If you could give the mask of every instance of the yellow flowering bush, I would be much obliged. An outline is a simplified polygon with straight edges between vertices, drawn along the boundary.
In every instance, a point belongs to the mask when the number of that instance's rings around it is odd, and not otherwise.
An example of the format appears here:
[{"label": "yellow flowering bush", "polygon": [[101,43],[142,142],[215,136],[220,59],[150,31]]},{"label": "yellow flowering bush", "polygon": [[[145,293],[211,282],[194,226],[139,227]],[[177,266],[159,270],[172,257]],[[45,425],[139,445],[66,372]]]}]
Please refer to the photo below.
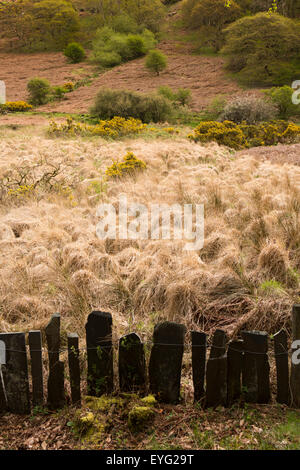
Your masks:
[{"label": "yellow flowering bush", "polygon": [[238,125],[230,121],[219,122],[213,121],[207,121],[200,123],[188,137],[196,142],[216,142],[220,145],[224,145],[236,149],[236,150],[255,146],[267,146],[276,145],[279,143],[288,144],[300,141],[300,126],[290,122],[277,120],[277,121],[264,122],[259,124],[255,124],[249,125],[244,122]]},{"label": "yellow flowering bush", "polygon": [[75,86],[73,82],[67,82],[63,84],[63,88],[64,88],[66,92],[70,92],[74,90],[75,88]]},{"label": "yellow flowering bush", "polygon": [[243,132],[238,125],[230,121],[219,122],[215,121],[203,121],[194,129],[194,133],[189,135],[188,137],[196,142],[209,142],[214,141],[221,145],[225,145],[232,148],[236,149],[236,150],[248,147],[247,141]]},{"label": "yellow flowering bush", "polygon": [[59,124],[53,121],[51,121],[48,131],[50,135],[61,136],[74,136],[78,135],[85,136],[98,136],[116,138],[128,135],[137,134],[141,133],[147,126],[137,119],[131,118],[127,119],[120,117],[115,117],[110,120],[101,120],[98,124],[94,125],[86,124],[74,121],[71,117],[67,119],[66,123]]},{"label": "yellow flowering bush", "polygon": [[109,177],[116,178],[121,178],[122,176],[135,174],[138,171],[143,171],[146,167],[146,163],[138,158],[131,152],[127,152],[127,153],[124,157],[121,162],[115,162],[110,166],[106,170],[105,174]]},{"label": "yellow flowering bush", "polygon": [[27,111],[33,108],[33,106],[23,101],[18,101],[14,102],[7,102],[4,104],[0,104],[0,113],[1,111],[6,112],[22,112]]}]

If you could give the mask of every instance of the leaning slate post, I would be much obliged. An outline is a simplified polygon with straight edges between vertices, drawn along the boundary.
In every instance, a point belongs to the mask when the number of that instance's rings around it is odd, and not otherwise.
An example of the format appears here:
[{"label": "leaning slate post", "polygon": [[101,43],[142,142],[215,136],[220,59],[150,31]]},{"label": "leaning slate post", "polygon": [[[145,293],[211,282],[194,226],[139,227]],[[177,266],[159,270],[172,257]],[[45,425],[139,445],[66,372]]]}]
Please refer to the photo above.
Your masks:
[{"label": "leaning slate post", "polygon": [[288,344],[288,339],[287,334],[285,330],[281,330],[274,335],[274,349],[276,365],[277,381],[277,395],[276,399],[278,403],[289,405],[290,401],[289,374]]},{"label": "leaning slate post", "polygon": [[4,341],[0,341],[0,413],[6,411],[7,407],[7,398],[6,393],[3,376],[2,369],[2,365],[4,366],[6,363],[6,347]]},{"label": "leaning slate post", "polygon": [[242,371],[242,382],[245,393],[245,399],[247,402],[258,403],[268,403],[270,399],[270,368],[268,358],[268,335],[266,332],[252,331],[247,332],[245,331],[241,333],[244,340],[244,351]]},{"label": "leaning slate post", "polygon": [[293,349],[292,353],[291,376],[290,385],[291,383],[291,391],[292,405],[295,407],[300,408],[300,365],[299,361],[300,355],[297,351],[299,351],[300,347],[300,304],[298,304],[293,306],[292,315],[292,349]]},{"label": "leaning slate post", "polygon": [[49,365],[48,390],[48,407],[53,410],[63,407],[65,403],[64,384],[64,363],[59,360],[60,346],[60,314],[54,314],[45,329],[47,343],[48,347]]},{"label": "leaning slate post", "polygon": [[145,392],[146,386],[146,376],[144,347],[138,335],[131,333],[120,338],[119,343],[119,378],[120,390],[123,392],[137,392],[141,393]]},{"label": "leaning slate post", "polygon": [[88,393],[92,396],[100,396],[103,394],[111,393],[113,390],[113,359],[112,336],[112,318],[111,313],[99,311],[93,311],[88,317],[86,328],[87,355],[88,359],[88,375],[87,379],[88,385]]},{"label": "leaning slate post", "polygon": [[70,378],[71,398],[73,405],[80,405],[81,401],[80,378],[80,372],[79,349],[79,339],[78,334],[74,333],[70,333],[68,336],[68,354],[69,374]]},{"label": "leaning slate post", "polygon": [[193,375],[194,395],[194,401],[200,401],[203,397],[205,393],[204,388],[205,376],[206,360],[207,340],[207,336],[204,332],[191,331],[192,349],[192,371]]},{"label": "leaning slate post", "polygon": [[227,356],[227,403],[230,407],[234,402],[240,398],[241,394],[241,378],[242,368],[243,346],[243,341],[239,340],[233,340],[229,342]]},{"label": "leaning slate post", "polygon": [[210,354],[209,358],[211,359],[221,357],[225,355],[226,351],[226,346],[227,336],[225,331],[220,329],[216,329],[213,336],[211,349],[210,350]]},{"label": "leaning slate post", "polygon": [[28,376],[28,368],[26,348],[25,335],[24,333],[7,333],[3,334],[0,334],[0,341],[4,341],[6,348],[6,364],[3,368],[4,387],[6,391],[8,410],[13,413],[18,414],[26,414],[30,413],[29,383]]},{"label": "leaning slate post", "polygon": [[184,340],[186,329],[184,325],[166,321],[156,325],[154,329],[153,340],[153,345],[150,356],[149,371],[150,389],[156,396],[158,400],[166,403],[170,403],[174,404],[178,402],[180,397],[180,386],[182,362],[184,347]]},{"label": "leaning slate post", "polygon": [[35,331],[31,330],[33,331],[29,331],[28,338],[30,351],[31,363],[32,387],[32,398],[33,406],[42,405],[44,400],[43,385],[43,375],[42,352],[42,343],[41,332],[36,330]]},{"label": "leaning slate post", "polygon": [[206,391],[205,406],[208,407],[226,406],[227,400],[227,358],[225,354],[223,356],[210,359],[207,361],[206,378]]}]

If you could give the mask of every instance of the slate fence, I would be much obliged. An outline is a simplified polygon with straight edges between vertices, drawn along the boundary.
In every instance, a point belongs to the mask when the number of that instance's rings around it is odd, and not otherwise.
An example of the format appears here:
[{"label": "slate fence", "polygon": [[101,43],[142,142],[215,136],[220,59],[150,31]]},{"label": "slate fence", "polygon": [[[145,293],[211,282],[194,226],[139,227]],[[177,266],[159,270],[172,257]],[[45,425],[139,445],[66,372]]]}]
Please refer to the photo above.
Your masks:
[{"label": "slate fence", "polygon": [[[274,355],[276,365],[277,389],[276,399],[278,403],[300,408],[300,361],[291,361],[286,330],[279,331],[273,338],[274,352],[268,351],[269,338],[267,332],[253,331],[245,331],[241,333],[241,339],[228,341],[224,330],[216,329],[209,349],[206,333],[195,331],[190,332],[191,360],[195,402],[201,402],[204,407],[229,406],[242,399],[251,403],[268,403],[271,399],[270,368],[270,354]],[[47,405],[50,410],[59,409],[71,401],[73,405],[80,406],[81,402],[82,375],[78,334],[72,333],[67,335],[68,364],[70,388],[70,397],[66,397],[65,386],[67,368],[61,357],[60,314],[54,314],[45,330],[49,365],[48,369],[47,386],[44,387],[42,331],[30,331],[27,339],[25,333],[0,333],[0,414],[6,411],[17,414],[30,414],[32,407]],[[186,334],[186,326],[173,322],[165,322],[155,325],[148,367],[145,358],[145,346],[137,334],[133,333],[121,337],[118,342],[118,364],[119,388],[120,392],[153,393],[160,402],[175,404],[180,400],[180,388],[182,365]],[[94,396],[113,393],[116,389],[114,370],[114,347],[112,339],[112,316],[108,312],[94,311],[88,317],[86,332],[87,382],[87,394]],[[292,312],[292,344],[300,340],[300,305],[294,305]],[[28,383],[31,375],[31,391]],[[43,397],[46,388],[48,397]]]}]

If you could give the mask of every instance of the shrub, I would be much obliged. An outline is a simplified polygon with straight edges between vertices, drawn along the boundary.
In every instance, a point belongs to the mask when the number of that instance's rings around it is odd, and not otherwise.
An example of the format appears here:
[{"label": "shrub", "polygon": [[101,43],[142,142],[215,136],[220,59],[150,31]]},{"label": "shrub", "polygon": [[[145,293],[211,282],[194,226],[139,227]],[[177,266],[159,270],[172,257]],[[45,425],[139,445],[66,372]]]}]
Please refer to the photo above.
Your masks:
[{"label": "shrub", "polygon": [[190,89],[180,88],[176,91],[173,91],[170,87],[166,86],[162,86],[158,88],[158,93],[174,103],[177,103],[183,106],[187,105],[190,102],[191,98],[191,93]]},{"label": "shrub", "polygon": [[203,112],[202,114],[204,119],[203,120],[209,121],[213,121],[218,119],[223,112],[225,107],[227,103],[226,98],[222,95],[216,95],[212,100],[208,106]]},{"label": "shrub", "polygon": [[228,103],[226,104],[223,112],[220,117],[221,121],[227,120],[232,121],[238,124],[244,121],[249,124],[253,124],[262,121],[268,121],[273,119],[277,116],[278,112],[277,107],[264,99],[253,96],[238,96]]},{"label": "shrub", "polygon": [[236,73],[242,82],[253,85],[257,84],[282,85],[292,81],[296,75],[299,68],[300,38],[300,24],[297,22],[276,13],[259,13],[253,16],[246,16],[238,20],[226,28],[226,43],[221,52],[229,55],[228,68],[232,71]]},{"label": "shrub", "polygon": [[201,122],[188,137],[196,142],[216,142],[220,145],[225,145],[234,149],[238,149],[256,146],[275,145],[279,143],[289,144],[300,141],[300,126],[281,120],[264,123],[249,125],[245,123],[239,125],[229,121],[220,122],[212,121]]},{"label": "shrub", "polygon": [[75,87],[75,84],[72,82],[66,82],[65,84],[64,82],[63,88],[64,88],[66,93],[74,91]]},{"label": "shrub", "polygon": [[105,174],[109,177],[115,178],[119,178],[126,175],[130,175],[134,174],[138,171],[144,170],[146,167],[146,163],[138,158],[131,152],[127,152],[127,153],[121,162],[115,162],[110,166],[106,170]]},{"label": "shrub", "polygon": [[214,121],[207,121],[199,124],[194,130],[194,134],[187,136],[196,142],[203,142],[203,143],[212,141],[216,142],[220,145],[224,145],[233,148],[237,150],[247,147],[247,142],[244,134],[242,130],[236,125],[232,122],[228,121],[225,121],[222,123]]},{"label": "shrub", "polygon": [[132,117],[140,120],[143,122],[159,122],[167,120],[172,115],[172,106],[164,97],[153,94],[147,95],[123,90],[101,89],[97,95],[94,106],[90,110],[91,115],[104,119],[110,119],[116,116],[120,116],[124,118],[128,118]]},{"label": "shrub", "polygon": [[48,131],[49,135],[60,136],[74,136],[78,135],[85,136],[99,136],[103,137],[116,138],[128,135],[132,135],[141,133],[145,129],[146,125],[139,120],[131,118],[127,119],[119,117],[115,117],[110,120],[102,120],[96,125],[90,125],[77,122],[70,118],[67,119],[66,123],[58,124],[53,121],[50,124]]},{"label": "shrub", "polygon": [[85,56],[85,52],[82,46],[75,42],[71,42],[73,43],[68,44],[64,51],[64,55],[68,58],[70,62],[74,63],[78,63],[82,61],[83,60]]},{"label": "shrub", "polygon": [[66,92],[65,88],[62,86],[56,86],[52,88],[52,94],[51,99],[54,100],[63,100]]},{"label": "shrub", "polygon": [[157,74],[157,77],[167,66],[167,61],[166,57],[163,53],[158,50],[153,50],[151,51],[150,51],[146,58],[145,65],[148,70],[152,72]]},{"label": "shrub", "polygon": [[36,105],[41,105],[47,103],[50,93],[51,89],[50,84],[47,79],[38,78],[34,78],[29,81],[27,85],[27,89],[29,93],[30,100],[29,100],[31,104]]},{"label": "shrub", "polygon": [[28,111],[33,108],[32,105],[29,104],[23,101],[18,101],[14,102],[7,102],[4,104],[0,104],[0,113],[13,112],[24,112]]},{"label": "shrub", "polygon": [[300,113],[300,105],[293,104],[292,99],[292,95],[294,91],[290,86],[286,85],[278,88],[276,87],[265,91],[266,95],[274,105],[276,105],[279,111],[279,117],[282,119],[287,119],[292,116]]},{"label": "shrub", "polygon": [[97,30],[96,37],[93,43],[93,51],[91,57],[92,61],[104,67],[112,67],[126,61],[145,55],[147,51],[154,47],[156,43],[153,33],[145,29],[142,34],[129,34],[119,33],[108,27],[104,27]]}]

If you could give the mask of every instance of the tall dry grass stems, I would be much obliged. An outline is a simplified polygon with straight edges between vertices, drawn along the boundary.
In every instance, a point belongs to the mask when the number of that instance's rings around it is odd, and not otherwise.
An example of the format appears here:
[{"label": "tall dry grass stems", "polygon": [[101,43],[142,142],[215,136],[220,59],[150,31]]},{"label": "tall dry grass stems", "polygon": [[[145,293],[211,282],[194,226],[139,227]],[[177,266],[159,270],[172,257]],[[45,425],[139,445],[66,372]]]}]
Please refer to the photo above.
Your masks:
[{"label": "tall dry grass stems", "polygon": [[[5,136],[1,140],[0,181],[9,170],[34,165],[41,160],[64,167],[59,184],[53,189],[44,185],[19,196],[3,195],[0,212],[0,331],[25,330],[43,327],[55,311],[62,312],[64,330],[76,330],[82,333],[87,314],[94,308],[108,310],[113,313],[118,334],[134,329],[146,335],[158,319],[173,319],[210,332],[218,325],[233,334],[244,328],[265,329],[271,333],[288,324],[291,305],[299,296],[300,244],[300,167],[275,164],[248,156],[238,157],[214,144],[203,146],[180,139],[145,142],[141,139],[110,143],[100,140],[49,140],[40,136],[28,136],[20,130],[17,137]],[[120,191],[127,194],[128,200],[143,203],[205,203],[205,245],[201,252],[185,252],[181,241],[157,241],[99,240],[95,233],[97,204],[104,201],[117,204]],[[142,174],[120,180],[103,181],[104,170],[114,159],[121,158],[129,150],[147,163],[147,169]],[[42,163],[38,170],[42,174],[45,169]]]}]

